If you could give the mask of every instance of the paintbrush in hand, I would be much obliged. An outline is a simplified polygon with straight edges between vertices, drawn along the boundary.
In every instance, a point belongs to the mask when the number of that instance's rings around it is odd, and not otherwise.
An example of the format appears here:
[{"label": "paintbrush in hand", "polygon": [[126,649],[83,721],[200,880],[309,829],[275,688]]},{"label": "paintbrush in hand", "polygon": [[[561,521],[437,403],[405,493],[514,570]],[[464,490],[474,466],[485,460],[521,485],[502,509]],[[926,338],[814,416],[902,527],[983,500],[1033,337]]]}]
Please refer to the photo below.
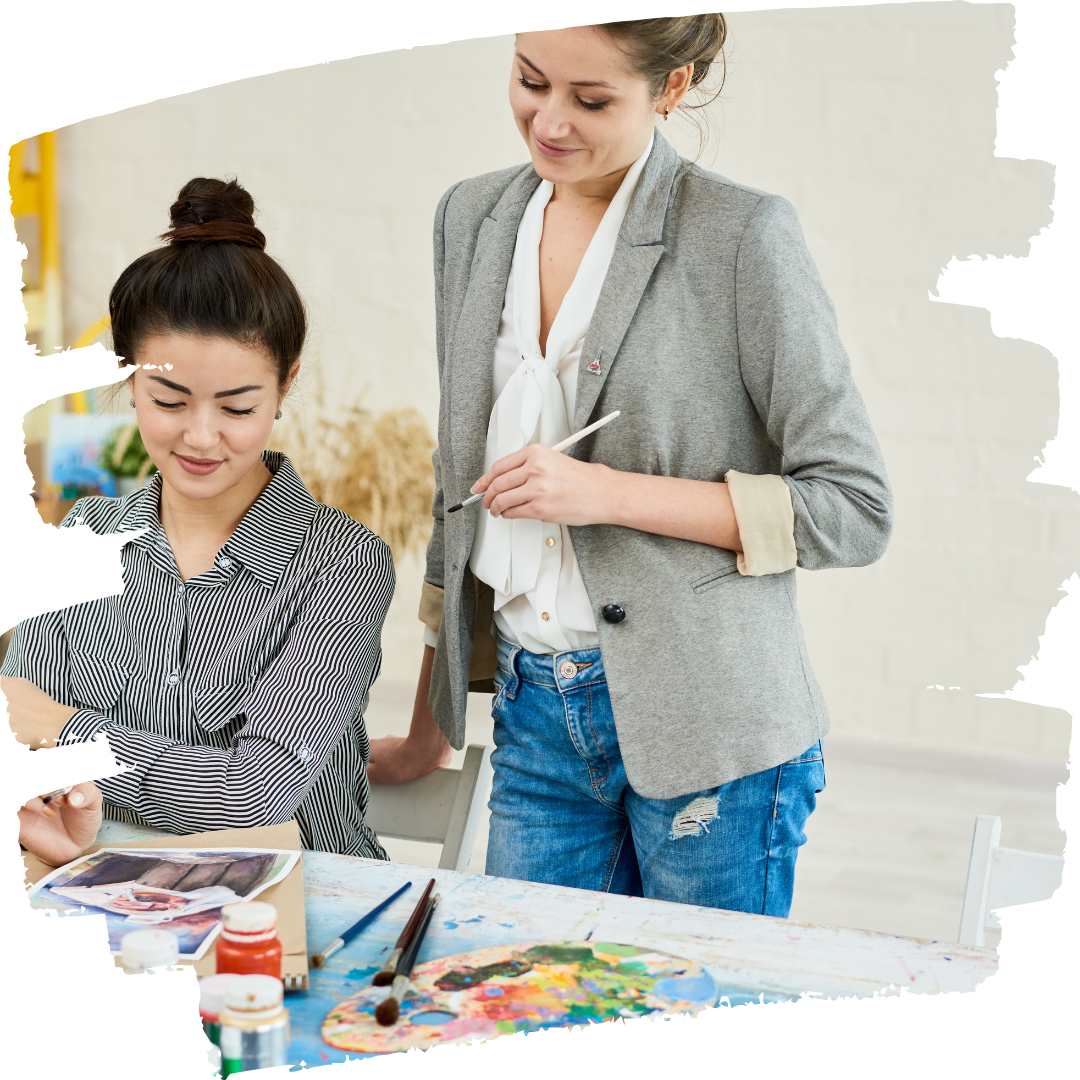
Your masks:
[{"label": "paintbrush in hand", "polygon": [[407,923],[398,938],[393,951],[381,970],[377,972],[372,982],[372,986],[379,986],[390,985],[393,981],[402,956],[413,937],[418,925],[426,910],[427,902],[436,880],[432,877],[427,885]]},{"label": "paintbrush in hand", "polygon": [[437,893],[428,902],[425,913],[399,963],[389,996],[378,1005],[375,1011],[375,1018],[380,1025],[389,1026],[397,1022],[400,1012],[400,1004],[408,990],[412,971],[439,898]]}]

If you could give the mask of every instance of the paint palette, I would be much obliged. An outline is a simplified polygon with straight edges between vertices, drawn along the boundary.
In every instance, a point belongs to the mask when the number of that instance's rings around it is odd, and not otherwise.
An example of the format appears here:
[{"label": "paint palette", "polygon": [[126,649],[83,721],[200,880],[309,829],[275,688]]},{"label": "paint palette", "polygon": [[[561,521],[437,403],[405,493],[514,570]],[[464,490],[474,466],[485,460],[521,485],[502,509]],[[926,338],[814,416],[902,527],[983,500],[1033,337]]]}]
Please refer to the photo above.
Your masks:
[{"label": "paint palette", "polygon": [[322,1027],[323,1040],[341,1050],[369,1053],[393,1052],[528,1031],[655,1014],[696,1013],[715,1003],[718,990],[711,976],[700,965],[670,955],[633,946],[587,941],[496,946],[427,962],[414,969],[411,987],[396,1023],[385,1027],[375,1021],[375,1009],[390,989],[370,987],[338,1004],[327,1016]]}]

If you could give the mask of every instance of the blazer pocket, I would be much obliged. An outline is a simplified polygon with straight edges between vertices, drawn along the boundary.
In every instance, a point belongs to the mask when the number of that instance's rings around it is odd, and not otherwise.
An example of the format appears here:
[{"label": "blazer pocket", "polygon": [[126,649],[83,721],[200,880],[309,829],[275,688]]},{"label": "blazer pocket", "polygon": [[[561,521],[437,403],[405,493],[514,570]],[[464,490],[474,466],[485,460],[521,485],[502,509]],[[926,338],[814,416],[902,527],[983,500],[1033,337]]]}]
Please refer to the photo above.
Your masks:
[{"label": "blazer pocket", "polygon": [[690,582],[694,594],[700,594],[720,585],[734,577],[739,577],[737,565],[712,571]]},{"label": "blazer pocket", "polygon": [[100,712],[109,712],[116,703],[130,676],[130,672],[126,666],[108,658],[73,649],[69,654],[70,683],[76,706]]},{"label": "blazer pocket", "polygon": [[208,686],[201,688],[193,693],[193,711],[196,721],[200,727],[209,732],[218,731],[243,713],[243,706],[250,689],[245,681]]}]

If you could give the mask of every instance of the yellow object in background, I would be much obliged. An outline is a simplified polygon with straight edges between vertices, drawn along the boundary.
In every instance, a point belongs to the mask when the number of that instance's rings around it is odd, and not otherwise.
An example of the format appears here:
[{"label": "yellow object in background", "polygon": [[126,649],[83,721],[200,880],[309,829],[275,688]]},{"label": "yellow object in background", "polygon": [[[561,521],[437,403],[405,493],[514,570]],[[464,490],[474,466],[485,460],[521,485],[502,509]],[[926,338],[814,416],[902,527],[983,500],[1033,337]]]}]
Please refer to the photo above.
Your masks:
[{"label": "yellow object in background", "polygon": [[13,145],[10,152],[9,184],[18,239],[27,246],[28,253],[24,266],[24,305],[28,312],[27,336],[36,339],[39,352],[47,356],[63,345],[63,324],[61,292],[59,218],[56,178],[56,132],[47,132]]}]

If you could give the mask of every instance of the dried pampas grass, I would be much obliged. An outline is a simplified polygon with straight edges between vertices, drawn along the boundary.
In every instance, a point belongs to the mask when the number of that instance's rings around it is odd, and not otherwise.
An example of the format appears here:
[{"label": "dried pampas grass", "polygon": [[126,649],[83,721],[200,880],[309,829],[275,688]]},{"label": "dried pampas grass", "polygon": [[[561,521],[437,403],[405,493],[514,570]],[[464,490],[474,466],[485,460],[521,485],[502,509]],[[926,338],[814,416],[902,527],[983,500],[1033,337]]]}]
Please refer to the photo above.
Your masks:
[{"label": "dried pampas grass", "polygon": [[330,416],[321,393],[314,408],[277,425],[270,446],[287,454],[315,500],[339,508],[378,534],[391,548],[396,561],[411,551],[422,552],[430,535],[434,477],[431,456],[436,444],[421,414],[413,408],[394,409],[377,415],[356,405]]}]

